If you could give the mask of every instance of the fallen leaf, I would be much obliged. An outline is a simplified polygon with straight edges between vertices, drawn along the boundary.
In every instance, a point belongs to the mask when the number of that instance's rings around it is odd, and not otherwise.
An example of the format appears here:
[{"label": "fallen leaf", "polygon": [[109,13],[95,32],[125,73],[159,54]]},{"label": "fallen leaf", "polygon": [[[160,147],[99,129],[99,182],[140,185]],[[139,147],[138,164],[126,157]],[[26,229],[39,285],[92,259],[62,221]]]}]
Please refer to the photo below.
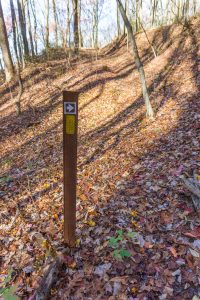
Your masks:
[{"label": "fallen leaf", "polygon": [[132,209],[131,214],[133,217],[137,217],[138,215],[138,214],[134,209],[133,211]]},{"label": "fallen leaf", "polygon": [[197,227],[193,230],[189,232],[185,232],[184,235],[191,237],[196,238],[200,237],[200,226]]},{"label": "fallen leaf", "polygon": [[174,247],[170,247],[169,249],[171,253],[172,253],[175,258],[178,256],[175,248]]},{"label": "fallen leaf", "polygon": [[105,264],[97,266],[94,271],[94,274],[99,276],[101,277],[111,268],[112,264],[110,263],[105,263]]},{"label": "fallen leaf", "polygon": [[90,227],[94,227],[96,224],[93,220],[89,220],[88,224]]},{"label": "fallen leaf", "polygon": [[193,257],[198,258],[200,257],[200,256],[199,252],[196,251],[190,248],[191,249],[189,249],[191,254],[192,254]]}]

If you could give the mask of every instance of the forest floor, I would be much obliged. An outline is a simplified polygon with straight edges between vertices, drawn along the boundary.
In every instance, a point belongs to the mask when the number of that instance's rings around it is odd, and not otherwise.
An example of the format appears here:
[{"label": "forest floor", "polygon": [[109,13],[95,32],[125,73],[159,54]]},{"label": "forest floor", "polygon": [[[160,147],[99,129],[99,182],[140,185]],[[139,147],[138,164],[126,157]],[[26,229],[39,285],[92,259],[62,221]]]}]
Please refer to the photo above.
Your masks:
[{"label": "forest floor", "polygon": [[159,54],[155,59],[143,33],[137,36],[139,51],[143,61],[152,102],[156,115],[155,121],[146,120],[139,78],[130,50],[127,51],[125,40],[108,46],[102,50],[98,60],[81,57],[78,61],[72,58],[70,67],[66,58],[31,65],[24,70],[22,76],[25,89],[22,99],[22,114],[17,118],[13,101],[17,93],[17,83],[11,84],[12,101],[8,85],[0,85],[1,133],[0,137],[1,169],[0,187],[1,204],[0,219],[1,263],[0,280],[2,284],[10,271],[9,285],[16,285],[17,295],[22,299],[27,299],[33,295],[44,272],[56,255],[60,255],[64,250],[63,239],[63,188],[62,149],[62,89],[80,91],[79,108],[78,183],[77,192],[77,246],[72,252],[62,254],[65,267],[61,271],[59,279],[51,292],[51,299],[89,300],[112,299],[128,300],[139,299],[200,299],[200,275],[199,271],[200,253],[200,221],[188,193],[183,186],[180,176],[184,173],[187,177],[195,170],[200,172],[200,124],[199,120],[200,104],[200,18],[193,18],[189,28],[177,25],[150,30],[148,34]]}]

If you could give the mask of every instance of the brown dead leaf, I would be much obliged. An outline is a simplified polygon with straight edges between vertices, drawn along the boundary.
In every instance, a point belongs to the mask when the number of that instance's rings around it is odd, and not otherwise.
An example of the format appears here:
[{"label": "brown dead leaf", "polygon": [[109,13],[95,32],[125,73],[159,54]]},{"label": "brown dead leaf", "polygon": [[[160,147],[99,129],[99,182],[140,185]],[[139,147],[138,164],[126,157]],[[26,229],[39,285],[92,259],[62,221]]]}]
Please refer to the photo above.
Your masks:
[{"label": "brown dead leaf", "polygon": [[176,249],[174,247],[170,247],[169,249],[172,254],[176,259],[178,255]]}]

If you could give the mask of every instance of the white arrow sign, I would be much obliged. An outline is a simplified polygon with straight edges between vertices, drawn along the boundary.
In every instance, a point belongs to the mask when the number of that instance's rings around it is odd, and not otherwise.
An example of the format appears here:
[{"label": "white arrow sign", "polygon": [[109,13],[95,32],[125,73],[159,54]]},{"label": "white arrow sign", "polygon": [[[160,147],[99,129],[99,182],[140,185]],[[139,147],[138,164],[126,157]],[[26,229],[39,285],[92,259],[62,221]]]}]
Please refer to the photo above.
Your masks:
[{"label": "white arrow sign", "polygon": [[71,112],[72,111],[74,110],[74,105],[73,107],[70,103],[68,106],[67,104],[67,111]]},{"label": "white arrow sign", "polygon": [[64,105],[64,114],[76,114],[76,103],[74,102],[65,102]]}]

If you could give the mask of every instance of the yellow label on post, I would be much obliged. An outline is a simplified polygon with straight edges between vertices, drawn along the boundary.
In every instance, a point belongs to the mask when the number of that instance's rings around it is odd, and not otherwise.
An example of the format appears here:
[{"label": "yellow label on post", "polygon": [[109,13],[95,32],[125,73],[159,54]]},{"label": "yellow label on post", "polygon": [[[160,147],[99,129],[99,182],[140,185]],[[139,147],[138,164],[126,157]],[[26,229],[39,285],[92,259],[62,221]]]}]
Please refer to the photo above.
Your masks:
[{"label": "yellow label on post", "polygon": [[66,134],[75,134],[75,115],[66,115]]}]

